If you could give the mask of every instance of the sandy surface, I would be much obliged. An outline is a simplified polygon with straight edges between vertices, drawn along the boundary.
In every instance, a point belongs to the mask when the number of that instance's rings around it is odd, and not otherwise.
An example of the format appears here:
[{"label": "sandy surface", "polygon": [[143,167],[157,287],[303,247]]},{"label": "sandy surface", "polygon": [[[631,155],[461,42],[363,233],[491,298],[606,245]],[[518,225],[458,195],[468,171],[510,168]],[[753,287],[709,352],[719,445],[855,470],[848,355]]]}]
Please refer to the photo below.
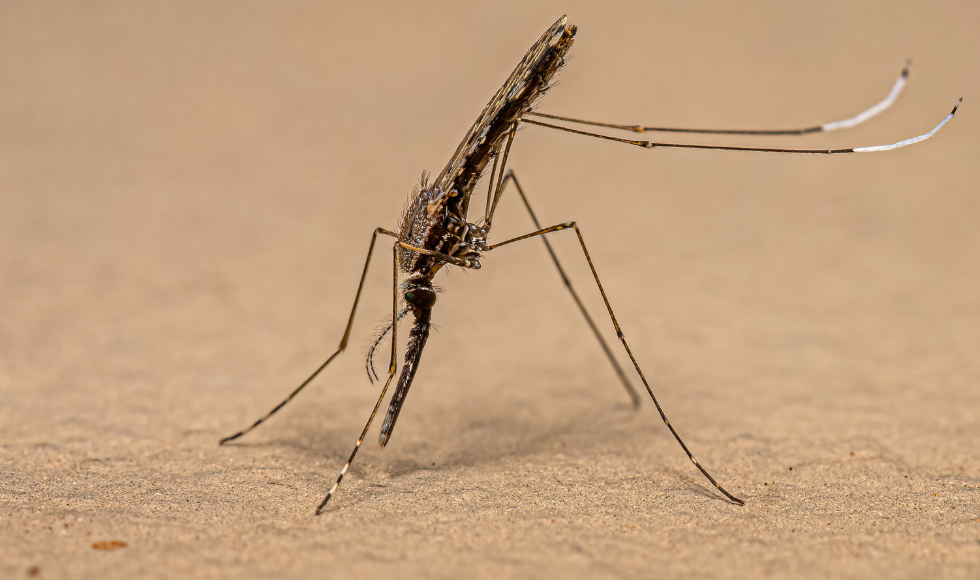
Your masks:
[{"label": "sandy surface", "polygon": [[[804,10],[774,3],[745,7],[640,3],[614,8],[563,2],[352,8],[310,2],[260,3],[45,3],[0,3],[0,577],[297,577],[976,578],[980,573],[980,168],[980,4],[821,2]],[[385,261],[371,271],[350,349],[292,405],[237,444],[219,448],[216,442],[266,412],[332,352],[342,333],[372,228],[393,226],[422,169],[439,171],[476,115],[533,41],[563,12],[579,27],[574,56],[542,110],[617,122],[728,127],[806,126],[849,116],[884,96],[908,56],[915,59],[909,87],[893,109],[858,129],[803,138],[713,139],[717,142],[837,147],[891,142],[928,130],[964,95],[962,114],[929,143],[888,154],[827,158],[667,150],[645,151],[530,127],[521,133],[510,158],[544,222],[578,219],[626,334],[670,417],[702,462],[747,505],[728,504],[697,474],[647,402],[635,413],[537,241],[489,255],[481,272],[444,274],[434,333],[391,445],[379,452],[372,435],[326,515],[312,514],[353,445],[379,388],[364,378],[362,347],[387,311],[390,274]],[[559,234],[555,246],[598,319],[602,307],[571,235]],[[497,241],[532,229],[514,194],[503,199],[492,237]],[[114,540],[127,547],[101,551],[92,544]]]}]

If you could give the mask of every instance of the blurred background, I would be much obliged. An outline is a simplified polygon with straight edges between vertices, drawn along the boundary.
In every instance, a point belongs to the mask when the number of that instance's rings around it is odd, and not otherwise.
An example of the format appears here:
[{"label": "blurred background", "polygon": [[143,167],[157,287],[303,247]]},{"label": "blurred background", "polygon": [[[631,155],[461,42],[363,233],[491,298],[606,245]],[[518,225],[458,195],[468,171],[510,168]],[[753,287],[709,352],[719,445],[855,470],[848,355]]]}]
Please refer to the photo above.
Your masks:
[{"label": "blurred background", "polygon": [[[968,510],[977,508],[980,318],[980,178],[980,6],[972,2],[632,2],[610,3],[26,2],[6,0],[0,6],[0,456],[6,476],[6,565],[17,572],[47,557],[55,568],[73,561],[76,546],[26,538],[19,530],[72,509],[139,545],[139,524],[165,513],[177,524],[120,569],[137,572],[173,547],[190,563],[200,554],[187,537],[203,535],[215,561],[228,563],[244,530],[265,519],[281,526],[332,527],[309,516],[355,440],[376,390],[364,380],[361,348],[390,304],[387,251],[378,251],[348,351],[303,397],[238,447],[217,449],[215,442],[265,413],[331,353],[340,340],[373,227],[393,228],[423,169],[438,173],[487,101],[539,35],[564,13],[579,29],[571,59],[540,111],[624,124],[720,128],[796,128],[847,118],[883,98],[910,57],[910,83],[893,108],[858,128],[807,137],[676,137],[686,142],[827,148],[887,144],[928,131],[964,96],[960,114],[931,141],[890,153],[832,157],[638,149],[533,127],[522,130],[509,158],[543,223],[578,220],[624,331],[671,418],[699,456],[736,495],[771,493],[763,485],[791,464],[818,465],[786,499],[755,497],[756,507],[809,499],[829,513],[851,492],[852,468],[885,485],[860,507],[892,493],[903,477],[950,477],[971,492],[955,518],[894,513],[903,541],[920,543],[923,530],[954,525],[952,547],[929,544],[910,570],[934,571],[941,553],[962,572],[978,565]],[[384,455],[368,445],[339,499],[369,547],[388,529],[370,518],[386,500],[402,506],[419,487],[405,476],[434,462],[431,485],[440,490],[450,477],[495,490],[489,476],[521,464],[533,498],[540,473],[573,458],[647,476],[677,499],[646,531],[680,538],[661,564],[677,572],[703,536],[684,535],[676,512],[709,492],[647,404],[636,415],[537,241],[488,255],[481,272],[443,274],[434,334],[396,436]],[[515,573],[576,551],[532,527],[500,523],[524,548],[494,544],[448,557],[480,516],[454,512],[446,552],[427,552],[403,537],[409,570],[426,568],[413,554],[441,554],[452,567],[491,562]],[[728,547],[756,555],[794,544],[775,509],[754,523],[694,515]],[[845,564],[836,554],[858,536],[878,547],[879,566],[903,551],[865,536],[870,521],[850,518],[824,546],[823,572]],[[560,234],[553,241],[597,322],[609,330],[573,236]],[[317,561],[357,571],[357,559],[307,546],[306,556],[289,551],[287,538],[256,532],[266,550],[290,554],[296,572]],[[642,539],[636,537],[586,561],[626,575],[641,569]],[[533,229],[514,194],[506,196],[494,222],[496,242]],[[289,492],[263,491],[244,467],[270,460]],[[714,552],[702,572],[758,571],[759,562]],[[411,522],[440,521],[449,499],[425,496]],[[781,529],[756,553],[732,536],[760,526]],[[506,493],[462,502],[478,510],[506,509]],[[233,561],[253,571],[280,560],[250,554]],[[802,555],[770,560],[776,571],[794,572]],[[162,501],[144,483],[158,477],[170,482]],[[637,509],[628,503],[602,508],[624,519]],[[100,560],[75,560],[80,570],[105,571]],[[201,513],[174,506],[183,497],[196,498]],[[388,492],[371,491],[370,481],[388,481]],[[230,498],[214,490],[238,481]],[[92,458],[109,462],[94,476]]]}]

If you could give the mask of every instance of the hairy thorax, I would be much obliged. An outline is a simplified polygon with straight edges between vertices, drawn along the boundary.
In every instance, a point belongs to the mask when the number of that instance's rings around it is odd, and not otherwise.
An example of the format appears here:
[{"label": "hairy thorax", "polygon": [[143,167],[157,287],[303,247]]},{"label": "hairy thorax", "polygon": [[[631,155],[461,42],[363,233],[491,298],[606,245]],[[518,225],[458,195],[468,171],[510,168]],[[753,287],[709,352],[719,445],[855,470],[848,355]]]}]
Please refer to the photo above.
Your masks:
[{"label": "hairy thorax", "polygon": [[[480,269],[479,260],[486,246],[486,229],[478,225],[467,222],[459,205],[460,197],[455,191],[448,194],[435,188],[427,188],[424,183],[422,190],[417,194],[403,216],[400,228],[400,240],[411,246],[465,261],[465,267]],[[413,278],[431,279],[446,262],[438,256],[426,255],[407,248],[399,248],[399,267]]]}]

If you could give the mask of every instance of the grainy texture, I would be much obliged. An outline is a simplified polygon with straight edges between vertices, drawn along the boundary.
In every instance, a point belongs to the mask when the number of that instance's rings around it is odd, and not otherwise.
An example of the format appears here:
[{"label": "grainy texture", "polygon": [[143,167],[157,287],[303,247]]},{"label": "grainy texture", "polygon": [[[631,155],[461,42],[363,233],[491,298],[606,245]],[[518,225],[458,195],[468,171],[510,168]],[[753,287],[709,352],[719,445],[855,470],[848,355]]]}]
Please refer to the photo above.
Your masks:
[{"label": "grainy texture", "polygon": [[[340,577],[968,578],[980,576],[980,168],[980,9],[976,3],[639,3],[614,7],[568,2],[356,7],[309,2],[60,3],[6,0],[0,9],[0,577]],[[243,440],[219,449],[216,442],[264,413],[331,353],[341,336],[373,227],[393,227],[421,169],[440,171],[483,106],[541,32],[564,12],[579,29],[572,58],[540,110],[613,122],[736,128],[802,126],[848,117],[884,96],[907,57],[915,59],[908,88],[891,111],[857,129],[803,138],[712,139],[724,144],[870,145],[895,141],[930,129],[960,95],[966,98],[958,117],[931,142],[891,153],[836,158],[641,150],[531,127],[520,132],[509,157],[545,225],[577,219],[628,337],[674,424],[709,470],[747,505],[725,504],[684,457],[648,402],[635,413],[537,240],[494,251],[478,273],[444,273],[434,332],[391,446],[366,446],[325,515],[312,511],[342,465],[375,398],[358,348],[390,309],[390,262],[372,269],[350,349],[293,404]],[[556,249],[598,321],[603,310],[571,233],[555,235]],[[500,201],[491,242],[527,232],[532,226],[512,191]]]}]

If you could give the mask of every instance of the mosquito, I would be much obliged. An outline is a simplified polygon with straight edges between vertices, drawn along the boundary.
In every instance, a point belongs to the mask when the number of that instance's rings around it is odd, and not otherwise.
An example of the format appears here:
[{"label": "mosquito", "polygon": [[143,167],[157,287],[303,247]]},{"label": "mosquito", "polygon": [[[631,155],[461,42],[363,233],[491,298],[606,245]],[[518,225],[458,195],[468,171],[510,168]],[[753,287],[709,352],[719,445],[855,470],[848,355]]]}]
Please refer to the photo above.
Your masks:
[{"label": "mosquito", "polygon": [[[579,226],[573,221],[542,228],[514,171],[507,166],[509,152],[522,123],[648,149],[679,148],[779,153],[835,155],[889,151],[929,139],[952,118],[963,99],[958,100],[952,111],[927,133],[892,144],[838,149],[800,149],[687,144],[625,139],[568,127],[553,122],[640,133],[657,132],[741,135],[803,135],[853,127],[888,109],[900,94],[908,79],[908,63],[884,100],[851,118],[800,129],[776,130],[722,130],[655,127],[597,122],[536,112],[537,105],[564,64],[578,29],[563,16],[538,39],[476,120],[441,173],[431,181],[424,173],[421,184],[413,191],[397,232],[378,227],[373,233],[347,325],[337,350],[277,406],[245,429],[221,440],[220,445],[236,439],[256,428],[295,397],[346,348],[378,235],[392,237],[392,314],[369,348],[366,364],[369,379],[378,379],[372,359],[382,340],[391,335],[391,351],[385,384],[345,465],[315,512],[318,516],[336,492],[362,444],[396,374],[397,336],[399,322],[411,313],[413,317],[402,368],[377,439],[382,449],[389,443],[400,412],[415,377],[431,326],[431,313],[439,293],[432,280],[446,265],[478,271],[483,253],[540,236],[565,285],[636,408],[641,399],[573,287],[546,235],[572,229],[575,234],[617,337],[664,424],[699,471],[728,501],[741,506],[745,502],[724,489],[695,458],[664,412],[625,337],[597,273]],[[535,226],[535,231],[493,244],[487,243],[495,212],[504,190],[512,183]],[[484,214],[473,222],[468,221],[471,196],[489,164],[491,168]]]}]

